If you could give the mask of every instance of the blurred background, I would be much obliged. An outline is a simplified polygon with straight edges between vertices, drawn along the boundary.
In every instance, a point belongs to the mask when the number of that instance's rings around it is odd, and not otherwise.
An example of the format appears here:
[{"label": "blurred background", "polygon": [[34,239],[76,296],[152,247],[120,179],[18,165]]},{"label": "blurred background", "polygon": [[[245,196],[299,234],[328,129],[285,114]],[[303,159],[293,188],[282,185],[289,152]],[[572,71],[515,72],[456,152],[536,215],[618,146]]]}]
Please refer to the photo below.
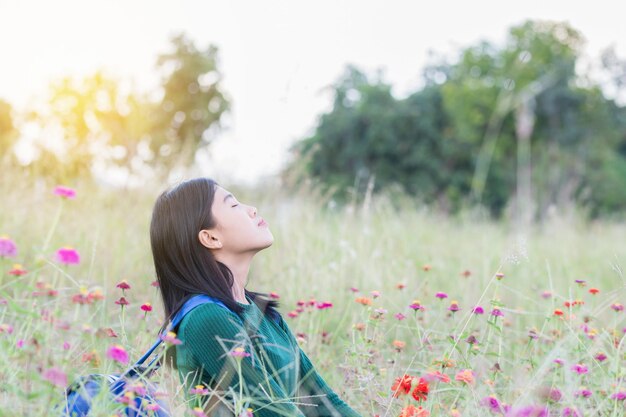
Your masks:
[{"label": "blurred background", "polygon": [[80,182],[115,188],[157,187],[196,175],[211,175],[227,187],[252,187],[259,190],[267,183],[286,191],[304,186],[315,187],[329,202],[362,201],[382,193],[404,196],[448,214],[475,207],[494,218],[514,218],[525,224],[576,210],[586,217],[623,217],[626,199],[626,28],[613,3],[599,1],[590,11],[588,2],[532,1],[511,3],[443,1],[430,4],[394,1],[239,2],[89,1],[0,1],[1,70],[0,85],[0,150],[4,185],[42,182],[75,186]]}]

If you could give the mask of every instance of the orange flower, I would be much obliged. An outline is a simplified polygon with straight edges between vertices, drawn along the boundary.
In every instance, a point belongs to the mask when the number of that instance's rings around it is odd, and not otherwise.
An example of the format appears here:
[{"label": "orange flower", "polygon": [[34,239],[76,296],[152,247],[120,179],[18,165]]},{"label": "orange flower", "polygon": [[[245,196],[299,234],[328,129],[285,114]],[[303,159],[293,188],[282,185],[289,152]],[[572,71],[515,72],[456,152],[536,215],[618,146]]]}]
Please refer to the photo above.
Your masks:
[{"label": "orange flower", "polygon": [[399,352],[405,347],[406,343],[403,341],[398,340],[394,340],[393,343],[393,345],[398,352]]},{"label": "orange flower", "polygon": [[358,297],[354,300],[358,303],[359,303],[363,305],[370,305],[372,304],[372,300],[370,298],[366,297]]},{"label": "orange flower", "polygon": [[360,322],[354,325],[355,329],[359,331],[363,331],[365,328],[365,324]]},{"label": "orange flower", "polygon": [[400,414],[399,417],[427,417],[431,416],[429,411],[424,409],[420,406],[416,407],[412,405],[408,405],[408,406],[402,409]]}]

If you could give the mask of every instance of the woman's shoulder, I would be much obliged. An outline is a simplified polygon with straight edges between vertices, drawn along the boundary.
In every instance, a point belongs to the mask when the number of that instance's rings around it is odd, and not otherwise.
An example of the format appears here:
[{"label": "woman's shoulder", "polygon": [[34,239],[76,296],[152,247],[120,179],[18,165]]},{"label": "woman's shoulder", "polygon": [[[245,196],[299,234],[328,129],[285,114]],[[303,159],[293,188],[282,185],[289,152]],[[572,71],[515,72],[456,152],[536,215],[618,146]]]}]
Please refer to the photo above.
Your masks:
[{"label": "woman's shoulder", "polygon": [[195,307],[184,316],[178,327],[178,334],[180,335],[184,334],[184,330],[192,323],[195,325],[210,325],[214,323],[222,323],[225,321],[230,321],[235,320],[235,324],[240,319],[238,315],[227,307],[216,303],[204,303]]}]

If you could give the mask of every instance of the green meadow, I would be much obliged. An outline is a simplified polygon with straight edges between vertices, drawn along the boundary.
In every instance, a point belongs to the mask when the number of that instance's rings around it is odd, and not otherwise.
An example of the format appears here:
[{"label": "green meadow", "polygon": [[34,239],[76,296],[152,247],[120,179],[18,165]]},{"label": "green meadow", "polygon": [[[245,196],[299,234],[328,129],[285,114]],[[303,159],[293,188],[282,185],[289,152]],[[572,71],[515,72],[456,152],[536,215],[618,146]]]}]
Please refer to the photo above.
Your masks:
[{"label": "green meadow", "polygon": [[[231,187],[241,201],[255,205],[275,236],[273,245],[255,256],[246,289],[277,294],[281,312],[318,371],[341,398],[365,416],[483,416],[487,415],[528,416],[623,416],[626,393],[624,378],[624,267],[626,256],[626,223],[603,221],[587,222],[578,211],[557,212],[543,224],[520,230],[513,221],[492,222],[478,211],[467,210],[449,218],[403,195],[383,194],[339,206],[312,188],[288,193],[270,184],[253,189]],[[136,189],[104,189],[88,182],[71,184],[77,195],[72,199],[53,194],[55,185],[41,181],[25,185],[17,179],[1,183],[0,234],[14,242],[18,254],[0,258],[0,408],[2,416],[52,416],[52,406],[62,399],[64,387],[80,375],[121,372],[128,367],[106,355],[114,344],[128,352],[130,366],[154,343],[163,318],[159,289],[151,284],[155,279],[148,230],[152,206],[163,185]],[[162,366],[150,379],[158,384],[175,416],[193,416],[194,404],[185,401],[176,372]],[[418,400],[405,391],[391,388],[404,375],[423,378],[428,391]],[[81,256],[78,264],[62,264],[54,254],[63,247],[71,247]],[[116,285],[124,280],[132,287],[123,291]],[[115,415],[113,410],[103,407],[100,416]],[[123,295],[129,305],[115,304]],[[153,311],[140,309],[149,302]]]}]

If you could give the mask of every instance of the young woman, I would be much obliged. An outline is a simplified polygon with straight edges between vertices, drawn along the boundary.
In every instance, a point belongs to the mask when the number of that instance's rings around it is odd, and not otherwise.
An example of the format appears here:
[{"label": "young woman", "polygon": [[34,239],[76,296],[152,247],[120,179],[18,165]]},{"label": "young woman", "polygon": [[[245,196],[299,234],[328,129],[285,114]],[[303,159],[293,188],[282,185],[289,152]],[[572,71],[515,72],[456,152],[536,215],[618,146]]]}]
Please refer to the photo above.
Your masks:
[{"label": "young woman", "polygon": [[257,215],[256,207],[238,201],[237,197],[209,178],[197,178],[183,182],[161,194],[154,205],[150,228],[151,247],[165,312],[165,318],[161,332],[188,298],[196,294],[205,294],[221,301],[224,305],[213,303],[202,304],[189,312],[175,330],[181,342],[168,352],[166,362],[177,370],[185,391],[185,398],[190,400],[190,390],[201,384],[219,394],[203,407],[209,415],[219,415],[232,406],[234,396],[247,397],[254,416],[360,416],[327,385],[298,344],[289,327],[276,308],[279,304],[265,294],[246,290],[250,265],[255,254],[272,245],[274,239],[267,222]]}]

